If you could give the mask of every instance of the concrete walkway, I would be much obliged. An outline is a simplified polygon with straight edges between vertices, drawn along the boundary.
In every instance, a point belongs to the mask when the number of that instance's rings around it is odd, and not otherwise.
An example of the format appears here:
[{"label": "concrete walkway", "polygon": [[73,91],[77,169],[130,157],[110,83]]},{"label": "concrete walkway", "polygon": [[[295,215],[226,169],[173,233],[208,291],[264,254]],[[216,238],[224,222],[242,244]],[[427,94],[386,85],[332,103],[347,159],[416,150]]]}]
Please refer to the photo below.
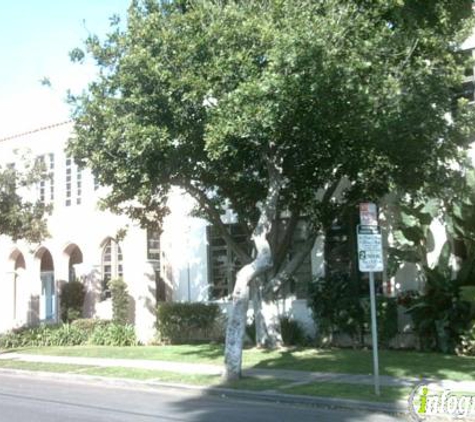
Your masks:
[{"label": "concrete walkway", "polygon": [[[392,413],[406,415],[408,411],[408,404],[406,400],[383,403],[379,402],[328,397],[323,397],[289,394],[289,390],[294,386],[320,382],[343,383],[358,385],[372,385],[374,380],[372,375],[343,374],[273,369],[250,368],[243,371],[243,375],[257,377],[263,379],[279,379],[288,381],[288,384],[282,386],[277,390],[253,391],[234,389],[218,386],[200,386],[163,382],[159,380],[150,380],[144,381],[86,375],[79,373],[67,373],[41,372],[9,369],[8,365],[4,368],[0,368],[0,373],[14,373],[19,375],[26,374],[50,378],[66,379],[70,382],[92,383],[97,382],[116,385],[123,385],[129,388],[160,388],[199,391],[203,394],[207,394],[232,397],[240,399],[268,401],[286,403],[294,405],[327,406],[358,410]],[[166,371],[177,373],[221,375],[224,367],[217,365],[150,360],[118,359],[40,355],[3,352],[0,356],[0,361],[8,361],[75,365],[97,367],[118,367]],[[416,385],[423,380],[412,378],[399,378],[387,376],[380,376],[380,386],[404,386],[411,387]],[[448,381],[436,381],[437,385],[459,391],[475,391],[475,381],[456,382]]]},{"label": "concrete walkway", "polygon": [[[217,365],[150,360],[120,359],[39,355],[11,353],[0,354],[0,360],[13,360],[27,362],[69,364],[75,365],[105,367],[118,367],[164,371],[179,373],[194,374],[219,375],[223,373],[223,367]],[[343,383],[372,385],[374,381],[373,375],[361,375],[337,373],[311,372],[289,370],[252,368],[243,370],[243,375],[266,379],[281,379],[286,380],[295,385],[323,382]],[[380,376],[380,382],[381,386],[414,386],[421,380],[414,378],[399,378],[387,376]]]}]

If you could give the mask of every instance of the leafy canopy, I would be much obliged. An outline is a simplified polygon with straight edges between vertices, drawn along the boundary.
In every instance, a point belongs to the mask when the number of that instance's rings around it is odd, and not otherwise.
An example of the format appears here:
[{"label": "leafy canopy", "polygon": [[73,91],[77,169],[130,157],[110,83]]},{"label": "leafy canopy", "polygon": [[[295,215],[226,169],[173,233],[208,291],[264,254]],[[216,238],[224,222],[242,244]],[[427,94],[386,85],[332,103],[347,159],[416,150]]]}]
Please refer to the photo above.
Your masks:
[{"label": "leafy canopy", "polygon": [[[132,2],[125,29],[114,19],[109,37],[102,41],[93,35],[86,41],[86,52],[95,59],[101,73],[84,94],[73,99],[76,136],[70,143],[70,150],[80,163],[90,166],[101,183],[112,188],[106,204],[139,218],[162,217],[167,192],[172,185],[181,186],[196,197],[207,196],[203,211],[227,201],[243,220],[255,223],[259,213],[255,203],[264,199],[269,181],[269,163],[277,164],[282,169],[283,179],[280,201],[283,208],[300,207],[312,211],[316,224],[325,219],[325,204],[317,194],[342,179],[348,180],[347,201],[376,198],[397,187],[413,192],[425,187],[436,189],[446,183],[451,173],[448,166],[466,148],[473,125],[473,113],[461,100],[454,114],[454,91],[462,82],[463,64],[457,48],[467,34],[464,22],[471,14],[471,1],[354,1],[336,0],[268,1],[206,0],[160,2],[148,0]],[[81,60],[85,55],[76,49],[72,57]]]}]

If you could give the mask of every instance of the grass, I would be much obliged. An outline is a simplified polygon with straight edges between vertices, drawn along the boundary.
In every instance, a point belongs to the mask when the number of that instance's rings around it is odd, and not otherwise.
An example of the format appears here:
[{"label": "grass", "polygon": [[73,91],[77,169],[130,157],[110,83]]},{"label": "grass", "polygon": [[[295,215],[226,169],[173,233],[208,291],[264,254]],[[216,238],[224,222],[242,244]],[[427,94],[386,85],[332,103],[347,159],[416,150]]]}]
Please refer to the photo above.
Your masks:
[{"label": "grass", "polygon": [[410,388],[383,387],[381,396],[375,396],[371,386],[334,383],[315,383],[304,385],[294,386],[292,381],[274,378],[265,379],[250,377],[245,377],[240,380],[222,384],[221,377],[214,375],[204,375],[186,374],[152,370],[116,367],[102,367],[78,365],[49,363],[23,362],[15,360],[0,360],[0,368],[5,368],[34,371],[88,375],[145,381],[157,381],[187,384],[212,387],[222,387],[241,390],[258,391],[275,391],[286,394],[294,394],[323,397],[344,398],[372,401],[389,402],[407,398],[410,392]]},{"label": "grass", "polygon": [[[249,367],[254,367],[272,369],[290,369],[307,371],[358,374],[372,374],[372,350],[332,349],[328,350],[306,349],[293,350],[273,351],[269,352],[252,350],[244,354],[244,366]],[[463,380],[475,380],[475,357],[467,357],[434,353],[422,353],[411,351],[402,351],[382,350],[379,352],[380,374],[398,377],[414,377],[418,378],[427,377],[440,379]]]},{"label": "grass", "polygon": [[59,373],[72,373],[77,371],[81,371],[85,369],[89,369],[89,367],[85,366],[67,364],[45,363],[39,363],[25,362],[14,360],[0,360],[0,368],[16,369],[21,370],[26,370],[39,371]]},{"label": "grass", "polygon": [[156,346],[120,347],[96,346],[56,347],[43,347],[27,348],[15,350],[15,352],[22,353],[42,355],[71,356],[102,358],[138,359],[151,360],[174,361],[193,363],[201,363],[222,365],[224,349],[221,345],[198,344],[196,345]]},{"label": "grass", "polygon": [[90,367],[81,371],[81,374],[92,375],[116,378],[122,378],[147,381],[154,381],[189,384],[196,385],[207,386],[218,385],[221,381],[221,377],[216,375],[188,374],[176,373],[165,371],[161,371],[141,369],[136,369],[116,367]]},{"label": "grass", "polygon": [[172,382],[206,386],[217,385],[221,382],[221,377],[216,375],[186,374],[163,371],[142,369],[115,367],[102,367],[81,365],[33,362],[24,362],[16,360],[0,360],[0,368],[16,369],[21,370],[61,373],[90,375],[146,381],[153,381]]},{"label": "grass", "polygon": [[[244,368],[288,369],[305,371],[359,374],[372,374],[372,356],[370,350],[335,349],[321,350],[312,348],[286,349],[274,351],[267,351],[253,348],[244,351],[243,360]],[[99,347],[93,346],[28,348],[16,351],[22,353],[50,355],[156,360],[223,365],[223,347],[219,345],[200,344],[195,345],[121,347]],[[475,358],[441,354],[437,353],[421,353],[410,351],[397,351],[381,350],[380,355],[380,374],[398,377],[424,377],[455,380],[475,380]]]},{"label": "grass", "polygon": [[[381,387],[381,396],[376,396],[374,392],[374,387],[370,385],[361,385],[338,383],[320,383],[316,384],[311,384],[292,387],[291,394],[325,397],[335,397],[347,399],[383,402],[394,402],[400,400],[407,400],[411,392],[411,388],[405,387]],[[290,393],[290,391],[284,391],[282,392]]]},{"label": "grass", "polygon": [[223,385],[228,388],[245,390],[258,391],[263,391],[270,390],[274,391],[286,386],[290,383],[289,381],[275,378],[269,379],[264,379],[249,377],[244,377],[237,381],[232,381],[227,384]]}]

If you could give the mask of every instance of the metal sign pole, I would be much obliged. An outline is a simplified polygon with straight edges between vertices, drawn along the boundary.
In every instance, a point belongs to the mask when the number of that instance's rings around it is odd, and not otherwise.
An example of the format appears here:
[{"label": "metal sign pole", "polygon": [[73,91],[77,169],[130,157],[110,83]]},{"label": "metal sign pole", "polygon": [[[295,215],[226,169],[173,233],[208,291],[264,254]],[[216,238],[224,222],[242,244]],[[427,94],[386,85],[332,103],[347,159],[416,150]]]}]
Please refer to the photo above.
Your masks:
[{"label": "metal sign pole", "polygon": [[371,317],[372,344],[373,354],[373,366],[374,378],[375,394],[379,396],[380,394],[379,366],[378,349],[378,336],[377,329],[376,306],[375,287],[374,276],[374,272],[369,272],[370,290]]},{"label": "metal sign pole", "polygon": [[376,203],[362,203],[360,206],[360,220],[361,224],[357,226],[358,260],[359,271],[369,273],[370,291],[371,319],[372,344],[373,354],[373,366],[375,394],[380,396],[379,364],[378,353],[378,340],[377,325],[376,302],[374,272],[382,272],[384,268],[383,257],[382,238],[381,229],[378,225],[378,216]]}]

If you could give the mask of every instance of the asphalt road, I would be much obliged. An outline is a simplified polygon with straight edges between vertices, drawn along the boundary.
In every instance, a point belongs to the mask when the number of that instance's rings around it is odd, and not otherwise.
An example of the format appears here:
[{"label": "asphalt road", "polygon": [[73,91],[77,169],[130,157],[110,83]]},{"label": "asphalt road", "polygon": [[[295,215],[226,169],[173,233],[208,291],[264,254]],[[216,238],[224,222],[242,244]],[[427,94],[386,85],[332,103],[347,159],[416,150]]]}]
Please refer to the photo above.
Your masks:
[{"label": "asphalt road", "polygon": [[274,403],[243,401],[229,398],[206,396],[194,392],[172,389],[149,390],[95,383],[69,382],[47,378],[29,377],[21,375],[0,374],[0,422],[148,422],[152,421],[195,422],[245,422],[249,421],[294,422],[339,421],[343,422],[370,421],[392,422],[402,419],[385,415],[318,408],[300,407]]}]

